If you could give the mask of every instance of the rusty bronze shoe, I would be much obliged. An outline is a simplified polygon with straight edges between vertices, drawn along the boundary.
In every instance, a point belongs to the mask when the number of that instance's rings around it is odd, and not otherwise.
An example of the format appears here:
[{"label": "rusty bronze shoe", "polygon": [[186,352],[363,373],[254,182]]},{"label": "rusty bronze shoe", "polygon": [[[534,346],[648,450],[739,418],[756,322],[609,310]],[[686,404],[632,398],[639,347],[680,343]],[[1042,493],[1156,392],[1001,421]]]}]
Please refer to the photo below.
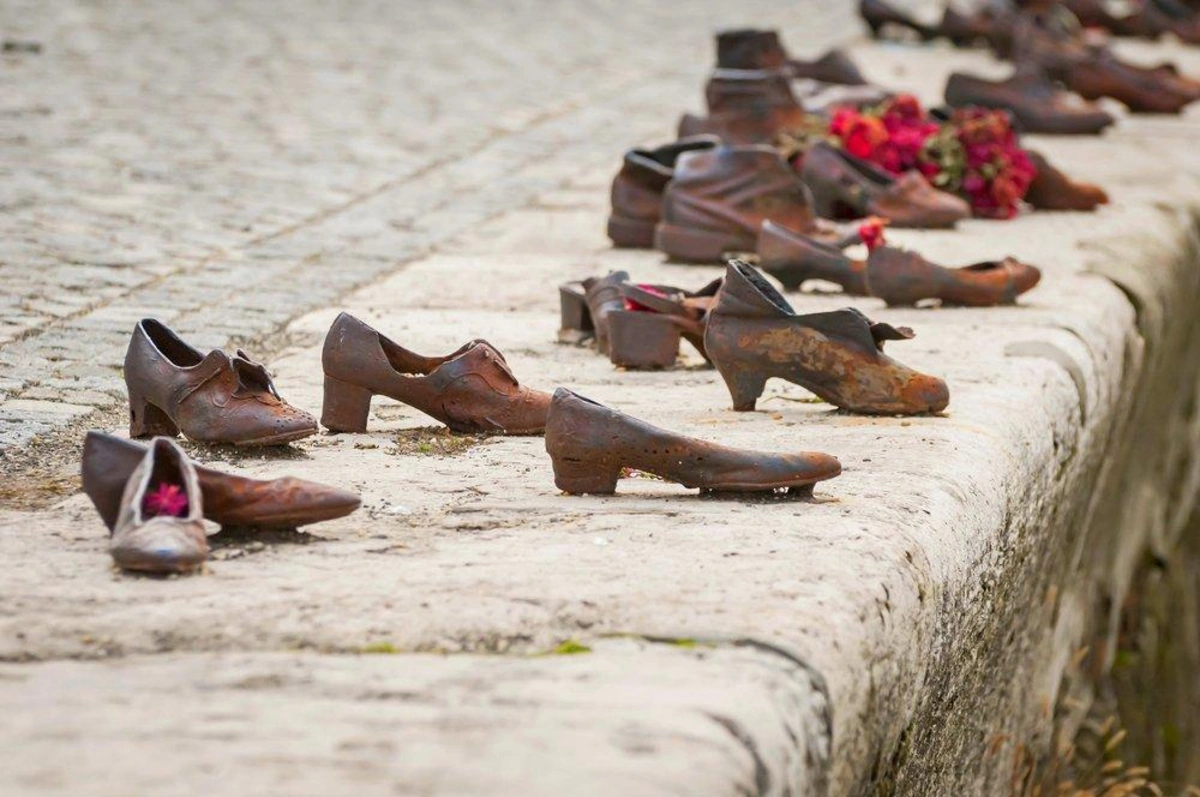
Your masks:
[{"label": "rusty bronze shoe", "polygon": [[866,283],[870,294],[886,301],[889,306],[911,306],[925,300],[938,300],[944,305],[981,307],[1015,303],[1017,297],[1036,286],[1041,276],[1038,269],[1010,257],[1000,261],[988,261],[956,268],[947,268],[930,262],[917,253],[890,246],[878,246],[869,253],[866,263]]},{"label": "rusty bronze shoe", "polygon": [[838,49],[831,49],[815,60],[807,61],[789,56],[777,32],[772,30],[739,29],[720,32],[716,35],[717,69],[750,70],[783,70],[792,77],[832,84],[857,86],[866,85],[867,81],[849,55]]},{"label": "rusty bronze shoe", "polygon": [[[247,527],[259,529],[292,529],[348,515],[360,506],[360,497],[346,491],[305,480],[289,477],[271,480],[258,480],[220,472],[193,463],[199,486],[204,517],[225,527]],[[146,445],[90,430],[86,435],[81,466],[83,488],[108,528],[112,531],[117,519],[123,489],[132,473],[147,453]]]},{"label": "rusty bronze shoe", "polygon": [[704,118],[685,113],[678,126],[678,137],[682,139],[702,135],[715,135],[728,144],[770,144],[783,132],[800,128],[806,120],[806,114],[792,92],[789,73],[785,70],[741,70],[719,69],[714,71],[707,84],[705,94],[709,113]]},{"label": "rusty bronze shoe", "polygon": [[1037,172],[1025,196],[1025,201],[1038,210],[1093,212],[1099,205],[1108,203],[1109,199],[1107,193],[1099,186],[1089,183],[1074,180],[1050,163],[1042,153],[1030,150],[1028,154]]},{"label": "rusty bronze shoe", "polygon": [[950,397],[945,382],[906,367],[883,354],[884,341],[912,338],[912,330],[869,321],[860,311],[849,309],[798,316],[779,292],[751,266],[735,260],[728,265],[726,277],[708,321],[705,338],[706,351],[729,388],[735,411],[752,411],[769,377],[778,377],[796,383],[843,410],[864,414],[908,415],[939,412],[947,406]]},{"label": "rusty bronze shoe", "polygon": [[206,534],[202,518],[203,506],[196,473],[186,454],[171,439],[160,437],[153,440],[128,478],[122,492],[110,541],[110,554],[121,569],[163,574],[185,572],[199,568],[207,558],[208,550]]},{"label": "rusty bronze shoe", "polygon": [[325,374],[322,424],[334,432],[365,432],[373,394],[384,395],[409,405],[446,424],[452,431],[465,433],[542,434],[550,395],[521,386],[498,350],[483,340],[473,340],[448,356],[427,358],[406,350],[361,321],[344,312],[336,318],[326,337],[321,360]]},{"label": "rusty bronze shoe", "polygon": [[621,286],[628,283],[630,277],[625,270],[610,272],[607,276],[566,283],[559,287],[561,320],[558,338],[560,343],[581,345],[593,340],[601,354],[609,353],[609,318],[611,313],[624,309],[626,303],[620,292]]},{"label": "rusty bronze shoe", "polygon": [[[960,198],[934,188],[920,173],[913,171],[894,177],[864,160],[824,143],[817,143],[804,156],[801,177],[811,191],[816,214],[827,219],[852,219],[874,216],[886,218],[896,227],[929,229],[954,227],[958,221],[971,217],[970,205]],[[799,228],[777,219],[785,225],[802,232]]]},{"label": "rusty bronze shoe", "polygon": [[842,470],[837,458],[823,453],[771,454],[735,449],[668,432],[604,406],[560,387],[554,393],[546,429],[546,449],[552,459],[556,486],[568,494],[613,494],[623,469],[630,468],[650,473],[688,487],[714,492],[765,492],[783,490],[808,494],[815,483],[838,476]]},{"label": "rusty bronze shoe", "polygon": [[713,303],[721,282],[718,278],[694,292],[669,286],[624,284],[619,288],[625,303],[625,309],[614,311],[609,317],[610,346],[609,357],[614,365],[627,368],[667,368],[674,364],[678,356],[681,338],[687,340],[707,360],[703,339],[707,314]]},{"label": "rusty bronze shoe", "polygon": [[813,211],[810,192],[775,148],[764,146],[722,146],[714,149],[684,154],[677,163],[675,177],[668,185],[663,198],[662,219],[656,230],[655,245],[672,260],[700,263],[723,262],[724,253],[754,251],[761,222],[770,219],[800,232],[823,234]]},{"label": "rusty bronze shoe", "polygon": [[628,248],[653,248],[655,226],[660,219],[663,191],[673,175],[675,163],[682,153],[712,148],[721,142],[716,136],[696,136],[652,149],[634,149],[627,152],[621,169],[613,180],[610,194],[612,210],[608,220],[607,233],[614,246]]},{"label": "rusty bronze shoe", "polygon": [[859,14],[870,30],[872,37],[880,39],[893,30],[906,34],[911,33],[922,41],[929,41],[938,37],[936,28],[922,23],[884,0],[859,0]]},{"label": "rusty bronze shoe", "polygon": [[837,284],[850,296],[869,296],[866,284],[866,262],[847,257],[841,247],[793,231],[771,221],[764,221],[757,242],[758,267],[779,281],[786,291],[798,291],[807,280],[821,280]]},{"label": "rusty bronze shoe", "polygon": [[204,356],[156,319],[144,319],[136,325],[124,362],[124,376],[130,401],[130,437],[174,436],[182,432],[188,439],[209,443],[229,443],[240,446],[282,445],[317,433],[315,418],[287,403],[279,395],[265,367],[251,360],[241,349],[232,357],[217,348]]},{"label": "rusty bronze shoe", "polygon": [[952,73],[945,88],[945,101],[954,108],[972,105],[1007,110],[1012,114],[1024,132],[1064,135],[1096,135],[1116,121],[1112,116],[1094,104],[1080,101],[1072,102],[1071,95],[1058,89],[1050,80],[1039,74],[1028,72],[1018,74],[1006,80],[993,82],[961,73]]}]

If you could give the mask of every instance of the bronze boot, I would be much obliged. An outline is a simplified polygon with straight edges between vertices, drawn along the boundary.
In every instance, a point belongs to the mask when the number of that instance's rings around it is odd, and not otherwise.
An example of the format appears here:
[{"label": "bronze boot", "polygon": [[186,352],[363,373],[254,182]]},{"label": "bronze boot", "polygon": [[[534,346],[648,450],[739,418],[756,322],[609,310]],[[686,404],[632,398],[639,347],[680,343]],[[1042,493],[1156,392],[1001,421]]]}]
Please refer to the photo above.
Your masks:
[{"label": "bronze boot", "polygon": [[870,294],[886,301],[889,306],[912,306],[923,300],[940,300],[941,304],[980,307],[1015,303],[1017,297],[1035,287],[1040,279],[1040,270],[1009,257],[999,261],[991,261],[955,268],[942,267],[927,260],[917,253],[890,246],[879,246],[870,252],[866,264],[866,284]]},{"label": "bronze boot", "polygon": [[372,395],[381,394],[409,405],[446,424],[452,431],[470,433],[536,434],[543,433],[550,395],[520,386],[501,354],[484,340],[473,340],[448,356],[427,358],[406,350],[361,321],[343,312],[336,318],[325,339],[322,358],[325,381],[322,423],[333,432],[365,432]]},{"label": "bronze boot", "polygon": [[789,56],[775,30],[738,29],[720,32],[716,36],[718,69],[749,70],[784,70],[790,77],[840,85],[862,86],[868,83],[851,58],[843,50],[833,49],[811,62]]},{"label": "bronze boot", "polygon": [[817,143],[805,154],[801,172],[802,179],[811,190],[817,215],[829,219],[850,219],[877,216],[889,219],[893,226],[925,229],[954,227],[958,221],[971,217],[970,205],[960,198],[934,188],[919,172],[913,171],[894,177],[870,163],[825,143]]},{"label": "bronze boot", "polygon": [[678,161],[675,176],[664,194],[661,221],[656,229],[655,245],[672,260],[698,263],[721,262],[724,253],[754,251],[761,223],[769,218],[796,231],[814,233],[819,231],[808,190],[776,149],[764,146],[722,146],[711,150],[689,153]]},{"label": "bronze boot", "polygon": [[663,191],[673,175],[675,163],[682,153],[712,148],[721,142],[716,136],[696,136],[652,149],[634,149],[627,152],[621,169],[613,180],[610,194],[612,210],[608,220],[607,233],[615,247],[653,248],[654,229],[660,218]]},{"label": "bronze boot", "polygon": [[866,275],[866,262],[848,257],[840,247],[793,231],[771,221],[765,221],[762,225],[757,243],[758,267],[779,281],[786,291],[798,291],[804,282],[811,280],[821,280],[838,284],[848,295],[867,296]]},{"label": "bronze boot", "polygon": [[1070,102],[1070,95],[1058,89],[1050,80],[1039,74],[1028,72],[1018,74],[1006,80],[993,82],[961,73],[954,73],[949,77],[945,91],[945,101],[954,108],[972,105],[1007,110],[1013,115],[1023,132],[1064,135],[1096,135],[1116,121],[1112,116],[1091,102]]},{"label": "bronze boot", "polygon": [[[292,529],[348,515],[361,505],[358,496],[343,490],[291,477],[269,480],[251,479],[217,471],[193,463],[201,493],[204,518],[227,527],[252,527],[258,529]],[[123,489],[133,471],[146,455],[146,445],[90,430],[86,436],[81,465],[83,488],[110,531],[116,523]]]},{"label": "bronze boot", "polygon": [[110,540],[110,552],[115,563],[122,569],[163,574],[191,571],[202,566],[209,552],[202,516],[203,508],[196,473],[185,453],[171,439],[160,437],[153,440],[128,478],[122,492]]},{"label": "bronze boot", "polygon": [[136,438],[158,435],[174,436],[181,432],[191,440],[210,443],[230,443],[240,446],[285,444],[317,433],[315,418],[287,403],[279,395],[266,369],[239,349],[233,357],[218,349],[203,355],[156,319],[145,319],[136,325],[125,359],[124,374],[130,405],[130,436]]},{"label": "bronze boot", "polygon": [[715,135],[728,144],[772,144],[781,132],[803,127],[806,117],[791,88],[787,70],[744,70],[718,69],[712,73],[705,92],[708,109],[707,117],[684,116],[679,123],[678,134],[679,139],[700,135]]},{"label": "bronze boot", "polygon": [[842,466],[835,457],[822,453],[772,454],[735,449],[668,432],[604,406],[560,387],[553,396],[546,431],[546,449],[552,459],[556,487],[570,494],[613,494],[623,469],[630,468],[650,473],[687,487],[716,492],[766,492],[786,489],[804,494],[810,493],[813,483],[839,476]]},{"label": "bronze boot", "polygon": [[799,315],[762,275],[747,264],[734,260],[728,265],[726,277],[708,321],[705,338],[707,352],[729,388],[735,411],[752,411],[769,377],[778,377],[796,383],[839,408],[862,414],[907,415],[938,412],[946,407],[950,399],[945,381],[907,368],[882,353],[884,341],[912,338],[912,331],[872,322],[855,309]]}]

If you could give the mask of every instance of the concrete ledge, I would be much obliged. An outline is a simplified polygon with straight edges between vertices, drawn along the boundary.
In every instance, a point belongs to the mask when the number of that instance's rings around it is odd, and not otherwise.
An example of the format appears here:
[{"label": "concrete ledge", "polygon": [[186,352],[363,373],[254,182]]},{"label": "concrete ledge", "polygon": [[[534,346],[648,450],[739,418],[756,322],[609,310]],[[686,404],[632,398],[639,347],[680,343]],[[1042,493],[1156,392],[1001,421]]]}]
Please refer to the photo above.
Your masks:
[{"label": "concrete ledge", "polygon": [[[552,345],[556,282],[621,266],[650,281],[700,285],[717,270],[662,265],[653,253],[609,251],[600,224],[613,160],[586,163],[536,206],[501,215],[344,303],[416,351],[442,351],[482,334],[505,351],[517,375],[533,386],[565,384],[652,422],[734,445],[836,452],[847,471],[809,503],[707,501],[656,481],[625,481],[613,499],[574,499],[555,494],[541,440],[490,440],[450,457],[411,451],[412,429],[427,423],[405,408],[380,401],[368,436],[321,437],[284,462],[228,459],[250,474],[282,473],[353,484],[367,499],[361,515],[314,529],[318,537],[225,548],[207,577],[163,582],[116,577],[105,568],[104,541],[82,497],[41,515],[0,515],[0,558],[23,565],[5,576],[0,656],[14,662],[0,670],[0,709],[20,722],[4,727],[0,769],[16,793],[182,792],[236,777],[243,793],[330,793],[353,781],[358,793],[651,794],[993,794],[1008,787],[1021,758],[995,751],[1020,746],[1033,760],[1053,755],[1052,730],[1077,726],[1115,653],[1120,614],[1151,557],[1176,562],[1195,508],[1200,275],[1197,253],[1197,125],[1188,120],[1127,120],[1103,141],[1037,141],[1072,173],[1105,184],[1116,202],[1098,215],[1038,214],[1005,224],[971,222],[958,233],[896,234],[932,258],[957,263],[1011,253],[1044,268],[1044,282],[1022,307],[987,310],[886,310],[867,300],[859,306],[872,317],[916,328],[917,340],[893,347],[898,359],[947,377],[954,395],[947,418],[871,419],[834,414],[797,388],[772,383],[758,414],[733,414],[718,376],[707,370],[619,374],[591,353]],[[317,350],[333,308],[296,320],[287,350],[272,360],[282,392],[302,407],[320,406]],[[980,54],[860,47],[873,76],[919,82],[931,100],[947,71],[964,65],[995,71]],[[362,202],[341,223],[388,228],[383,200]],[[586,655],[529,657],[573,638],[593,648]],[[810,311],[843,306],[840,297],[803,296],[795,303]],[[81,765],[45,767],[45,756],[86,749]],[[1054,711],[1066,696],[1084,709],[1065,718]],[[401,655],[346,655],[384,647]],[[1171,50],[1194,73],[1200,60]]]}]

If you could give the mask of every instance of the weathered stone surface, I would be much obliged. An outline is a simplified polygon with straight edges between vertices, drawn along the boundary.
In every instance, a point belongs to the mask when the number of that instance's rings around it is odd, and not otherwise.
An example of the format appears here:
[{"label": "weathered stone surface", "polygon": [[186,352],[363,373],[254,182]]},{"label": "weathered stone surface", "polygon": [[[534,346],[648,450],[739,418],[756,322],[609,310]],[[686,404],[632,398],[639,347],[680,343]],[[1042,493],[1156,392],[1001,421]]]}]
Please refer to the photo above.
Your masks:
[{"label": "weathered stone surface", "polygon": [[[858,305],[874,318],[914,326],[919,337],[893,349],[904,362],[947,377],[954,397],[946,418],[867,419],[835,414],[794,386],[772,383],[758,413],[734,415],[715,372],[620,373],[587,351],[553,345],[557,282],[620,266],[649,281],[699,286],[719,270],[664,265],[655,253],[610,251],[603,234],[607,182],[625,145],[667,136],[676,113],[699,101],[712,25],[775,22],[803,54],[846,30],[850,8],[759,5],[706,18],[688,5],[613,13],[576,4],[377,4],[338,11],[307,4],[290,16],[251,5],[188,4],[198,17],[142,6],[122,14],[30,3],[16,16],[49,45],[41,56],[22,56],[0,129],[26,150],[4,153],[12,272],[25,308],[1,314],[18,332],[0,348],[0,382],[13,401],[70,403],[119,429],[124,407],[104,408],[96,393],[119,392],[125,329],[144,313],[159,313],[202,345],[260,339],[282,392],[302,408],[320,407],[319,346],[326,326],[343,306],[415,350],[436,354],[483,335],[503,350],[521,380],[547,389],[562,383],[652,422],[737,446],[832,451],[847,469],[809,502],[707,500],[653,480],[626,480],[612,499],[558,496],[540,439],[490,439],[451,455],[414,410],[378,399],[368,435],[319,437],[270,458],[192,447],[199,458],[254,475],[296,474],[360,489],[364,510],[301,535],[225,541],[203,577],[156,581],[111,572],[102,528],[81,495],[42,511],[0,511],[0,710],[0,792],[21,794],[237,791],[241,793],[572,794],[1000,793],[1025,758],[1053,759],[1051,729],[1070,735],[1080,718],[1054,714],[1068,696],[1087,709],[1123,648],[1118,620],[1136,618],[1156,633],[1179,613],[1142,614],[1128,604],[1144,595],[1176,607],[1192,584],[1176,566],[1194,560],[1195,448],[1197,257],[1195,120],[1130,119],[1100,141],[1036,141],[1071,172],[1110,188],[1115,204],[1096,215],[1038,214],[1007,224],[970,222],[954,233],[894,233],[932,258],[959,263],[1010,253],[1042,266],[1045,280],[1022,307],[987,310],[888,310],[867,299]],[[934,99],[951,68],[1003,71],[980,54],[857,45],[867,74]],[[1182,664],[1163,667],[1182,682],[1175,753],[1195,749]],[[15,450],[67,421],[16,422]],[[1131,48],[1146,61],[1168,53],[1199,73],[1200,58],[1169,48]],[[839,308],[840,297],[798,296],[804,310]],[[97,286],[93,305],[58,298]],[[147,112],[146,98],[160,100],[171,126]],[[1164,660],[1191,662],[1185,637]],[[37,282],[42,257],[62,283]],[[590,653],[536,656],[578,642]],[[1170,758],[1146,729],[1146,754]]]}]

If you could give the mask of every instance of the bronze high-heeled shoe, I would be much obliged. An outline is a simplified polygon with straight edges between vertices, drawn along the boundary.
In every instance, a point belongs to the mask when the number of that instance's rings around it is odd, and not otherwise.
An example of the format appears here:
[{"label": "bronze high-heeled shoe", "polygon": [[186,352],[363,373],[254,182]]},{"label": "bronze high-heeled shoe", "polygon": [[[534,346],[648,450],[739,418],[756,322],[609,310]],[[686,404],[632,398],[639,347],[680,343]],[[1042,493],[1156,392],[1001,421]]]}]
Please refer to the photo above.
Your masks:
[{"label": "bronze high-heeled shoe", "polygon": [[627,308],[615,311],[609,315],[610,344],[609,355],[613,365],[629,368],[667,368],[674,364],[679,352],[680,339],[686,339],[707,360],[703,339],[706,317],[721,283],[719,278],[694,292],[667,286],[626,284],[619,287]]},{"label": "bronze high-heeled shoe", "polygon": [[372,395],[381,394],[409,405],[446,424],[452,431],[472,433],[538,434],[543,431],[550,395],[521,386],[498,350],[483,340],[473,340],[448,356],[427,358],[406,350],[361,321],[343,312],[333,323],[326,337],[321,359],[325,376],[322,423],[333,432],[365,432]]},{"label": "bronze high-heeled shoe", "polygon": [[822,218],[839,220],[877,216],[889,219],[894,227],[931,229],[953,227],[958,221],[971,217],[970,205],[960,198],[934,188],[922,175],[914,171],[894,177],[864,160],[824,143],[817,143],[805,153],[800,177],[812,192],[814,211]]},{"label": "bronze high-heeled shoe", "polygon": [[624,308],[624,301],[620,294],[619,286],[628,283],[629,275],[625,270],[610,272],[607,276],[566,283],[560,286],[560,329],[558,335],[558,342],[579,345],[593,341],[600,353],[607,354],[609,347],[609,329],[608,320],[611,313]]},{"label": "bronze high-heeled shoe", "polygon": [[145,318],[135,326],[124,364],[124,376],[129,395],[131,437],[139,438],[159,435],[173,437],[181,432],[191,440],[210,443],[229,443],[240,446],[281,445],[315,434],[318,429],[314,417],[288,404],[279,395],[265,367],[251,360],[241,349],[232,358],[219,348],[205,355],[183,341],[160,321]]},{"label": "bronze high-heeled shoe", "polygon": [[164,574],[192,571],[200,567],[208,556],[208,545],[204,526],[202,499],[195,471],[185,453],[170,438],[158,437],[153,440],[130,475],[123,489],[110,539],[110,554],[121,569]]},{"label": "bronze high-heeled shoe", "polygon": [[637,469],[689,487],[712,492],[771,492],[784,490],[809,495],[815,483],[838,476],[842,470],[837,458],[823,453],[773,454],[735,449],[669,432],[608,408],[560,387],[553,396],[546,431],[546,449],[552,460],[556,487],[570,494],[612,494],[624,468]]},{"label": "bronze high-heeled shoe", "polygon": [[752,411],[769,377],[779,377],[800,385],[841,409],[864,414],[906,415],[941,412],[949,403],[949,391],[943,380],[917,372],[883,354],[884,341],[912,338],[911,330],[873,322],[854,309],[799,315],[763,276],[748,264],[734,260],[729,263],[725,279],[709,318],[705,336],[706,351],[729,388],[735,411]]},{"label": "bronze high-heeled shoe", "polygon": [[[360,497],[347,491],[292,477],[269,480],[252,479],[221,472],[193,463],[202,499],[203,517],[226,527],[250,527],[261,530],[276,529],[292,529],[348,515],[360,506]],[[148,451],[147,445],[90,430],[86,435],[81,464],[83,488],[108,528],[112,530],[116,522],[125,485]]]}]

